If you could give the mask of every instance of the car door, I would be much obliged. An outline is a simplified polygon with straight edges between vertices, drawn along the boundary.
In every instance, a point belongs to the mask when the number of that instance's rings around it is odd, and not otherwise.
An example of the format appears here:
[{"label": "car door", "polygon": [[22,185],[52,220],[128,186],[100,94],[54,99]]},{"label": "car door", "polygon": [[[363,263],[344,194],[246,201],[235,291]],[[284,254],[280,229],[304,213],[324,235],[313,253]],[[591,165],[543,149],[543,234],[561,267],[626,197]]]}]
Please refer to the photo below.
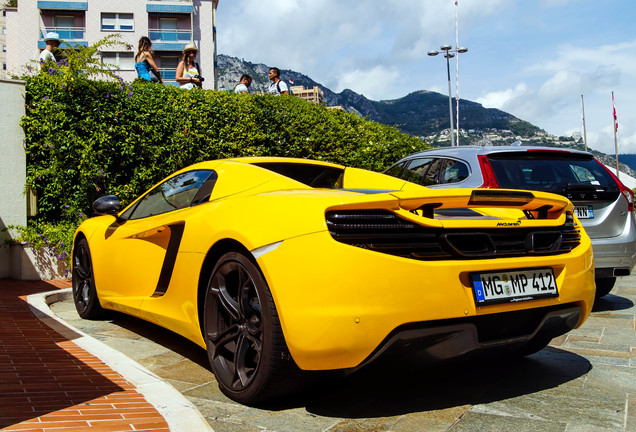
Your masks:
[{"label": "car door", "polygon": [[162,295],[168,287],[177,256],[181,239],[187,223],[185,216],[191,206],[207,201],[216,178],[216,172],[209,170],[197,170],[179,174],[158,185],[148,192],[120,216],[120,220],[109,227],[105,234],[103,243],[93,255],[94,267],[96,278],[100,283],[97,287],[101,300],[114,309],[135,314],[144,298]]}]

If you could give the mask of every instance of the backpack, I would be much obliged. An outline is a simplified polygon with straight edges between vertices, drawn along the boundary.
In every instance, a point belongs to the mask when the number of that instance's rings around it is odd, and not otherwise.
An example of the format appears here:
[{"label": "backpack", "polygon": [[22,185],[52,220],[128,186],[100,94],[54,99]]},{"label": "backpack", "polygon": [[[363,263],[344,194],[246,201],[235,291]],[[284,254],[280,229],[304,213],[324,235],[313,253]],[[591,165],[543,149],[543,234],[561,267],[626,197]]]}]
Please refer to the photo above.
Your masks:
[{"label": "backpack", "polygon": [[[281,80],[279,79],[280,80],[276,83],[276,87],[278,94],[282,94],[280,88],[280,84]],[[288,93],[289,95],[293,95],[293,93],[291,89],[291,86],[287,85]]]}]

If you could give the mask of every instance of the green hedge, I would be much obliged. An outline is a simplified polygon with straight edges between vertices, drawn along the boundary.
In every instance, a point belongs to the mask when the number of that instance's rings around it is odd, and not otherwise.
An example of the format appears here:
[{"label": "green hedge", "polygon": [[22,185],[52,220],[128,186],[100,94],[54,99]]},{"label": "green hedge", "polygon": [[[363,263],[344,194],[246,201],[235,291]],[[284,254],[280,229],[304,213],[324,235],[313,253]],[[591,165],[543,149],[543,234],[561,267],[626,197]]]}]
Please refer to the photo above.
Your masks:
[{"label": "green hedge", "polygon": [[418,139],[404,134],[391,127],[368,121],[340,110],[332,110],[292,97],[275,97],[268,95],[238,95],[225,92],[205,91],[185,91],[175,87],[137,82],[130,84],[80,78],[60,80],[59,76],[43,73],[26,77],[26,114],[22,122],[26,138],[28,186],[36,191],[40,221],[52,222],[72,219],[91,212],[91,204],[97,197],[107,194],[118,195],[125,204],[171,172],[199,161],[240,156],[283,156],[317,159],[379,171],[406,155],[427,147]]}]

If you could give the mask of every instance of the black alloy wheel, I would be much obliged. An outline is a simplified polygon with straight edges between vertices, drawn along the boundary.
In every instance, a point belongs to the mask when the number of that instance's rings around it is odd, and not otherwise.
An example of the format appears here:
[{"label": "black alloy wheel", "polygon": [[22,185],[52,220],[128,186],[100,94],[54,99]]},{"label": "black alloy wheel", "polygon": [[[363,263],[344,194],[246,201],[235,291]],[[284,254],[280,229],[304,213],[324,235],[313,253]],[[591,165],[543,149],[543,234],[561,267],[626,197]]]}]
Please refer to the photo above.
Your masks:
[{"label": "black alloy wheel", "polygon": [[222,256],[212,272],[205,295],[204,334],[210,363],[220,388],[229,397],[236,401],[247,404],[280,397],[292,389],[290,385],[297,376],[298,369],[291,359],[285,343],[275,306],[271,294],[263,277],[255,262],[241,253],[231,252]]},{"label": "black alloy wheel", "polygon": [[81,318],[88,319],[96,319],[103,315],[104,309],[101,307],[95,287],[91,256],[88,244],[85,239],[81,239],[75,246],[73,252],[72,291],[76,309]]}]

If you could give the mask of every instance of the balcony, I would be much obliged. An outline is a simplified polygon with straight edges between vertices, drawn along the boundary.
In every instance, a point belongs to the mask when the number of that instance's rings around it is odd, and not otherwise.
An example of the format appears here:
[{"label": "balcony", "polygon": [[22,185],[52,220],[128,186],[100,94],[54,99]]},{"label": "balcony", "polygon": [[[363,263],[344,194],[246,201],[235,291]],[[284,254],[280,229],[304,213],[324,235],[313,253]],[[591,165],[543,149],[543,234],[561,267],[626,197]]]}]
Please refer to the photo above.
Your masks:
[{"label": "balcony", "polygon": [[38,48],[42,49],[46,47],[46,43],[44,40],[46,33],[51,32],[57,33],[63,42],[59,47],[63,49],[68,48],[73,48],[77,45],[87,47],[88,43],[84,37],[86,29],[85,27],[49,27],[40,30],[40,36],[38,42]]},{"label": "balcony", "polygon": [[176,71],[175,69],[171,69],[159,68],[160,73],[162,78],[165,81],[163,82],[170,81],[176,82]]},{"label": "balcony", "polygon": [[193,35],[191,30],[178,30],[172,29],[168,30],[160,29],[149,29],[148,35],[153,44],[153,49],[156,51],[182,51],[187,43],[192,40]]},{"label": "balcony", "polygon": [[176,30],[172,29],[168,30],[158,29],[149,29],[149,37],[153,44],[156,42],[176,42],[187,43],[192,40],[192,30]]},{"label": "balcony", "polygon": [[43,40],[47,32],[53,32],[58,33],[61,40],[68,41],[72,41],[83,40],[86,29],[85,27],[49,27],[40,31],[40,40]]},{"label": "balcony", "polygon": [[181,86],[176,81],[176,70],[171,68],[165,69],[167,68],[159,68],[160,74],[161,74],[164,85],[168,85],[177,87]]}]

